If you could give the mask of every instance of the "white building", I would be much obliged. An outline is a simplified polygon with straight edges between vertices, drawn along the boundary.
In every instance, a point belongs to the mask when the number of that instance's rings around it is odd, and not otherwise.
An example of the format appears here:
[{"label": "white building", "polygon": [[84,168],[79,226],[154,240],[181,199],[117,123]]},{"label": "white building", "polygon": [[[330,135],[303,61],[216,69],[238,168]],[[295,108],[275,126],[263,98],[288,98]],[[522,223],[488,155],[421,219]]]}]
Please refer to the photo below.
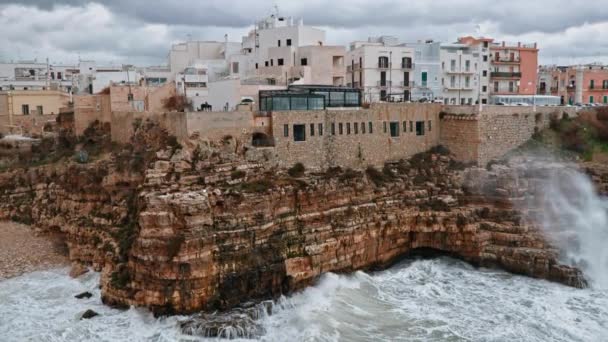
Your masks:
[{"label": "white building", "polygon": [[442,93],[441,80],[442,76],[440,56],[440,42],[426,41],[424,42],[410,43],[404,44],[415,50],[414,61],[414,69],[412,73],[411,92],[411,101],[425,101],[442,100]]},{"label": "white building", "polygon": [[442,94],[443,99],[446,104],[473,105],[479,103],[488,103],[489,72],[490,66],[488,47],[484,47],[483,43],[476,44],[472,43],[441,44],[440,56],[442,76],[441,80]]},{"label": "white building", "polygon": [[442,44],[440,53],[442,74],[442,92],[445,103],[454,104],[476,104],[480,102],[483,104],[489,103],[490,91],[489,87],[491,78],[490,71],[491,64],[490,55],[490,44],[493,39],[485,38],[464,37],[459,39],[457,43],[449,44]]},{"label": "white building", "polygon": [[178,73],[175,80],[177,93],[181,95],[185,95],[190,101],[193,109],[198,110],[202,109],[201,106],[209,101],[209,83],[208,66],[203,64],[197,64],[186,68],[182,73]]},{"label": "white building", "polygon": [[398,44],[397,39],[392,37],[382,37],[378,38],[371,38],[366,42],[352,42],[346,58],[347,66],[346,75],[347,85],[361,89],[363,93],[363,101],[370,102],[393,100],[410,100],[410,93],[412,85],[412,72],[414,64],[414,48]]}]

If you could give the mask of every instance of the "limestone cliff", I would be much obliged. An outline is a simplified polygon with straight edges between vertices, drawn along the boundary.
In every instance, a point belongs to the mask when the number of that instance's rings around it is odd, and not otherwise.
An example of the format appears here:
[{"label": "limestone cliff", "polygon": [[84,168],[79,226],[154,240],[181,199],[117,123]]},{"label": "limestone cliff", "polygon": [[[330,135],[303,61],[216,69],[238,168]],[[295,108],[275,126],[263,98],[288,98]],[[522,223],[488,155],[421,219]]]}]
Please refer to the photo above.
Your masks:
[{"label": "limestone cliff", "polygon": [[466,171],[440,150],[418,155],[411,160],[387,164],[384,170],[369,169],[365,171],[331,169],[324,173],[308,174],[294,168],[290,171],[269,168],[256,153],[229,139],[216,144],[192,139],[186,147],[148,148],[137,153],[115,153],[90,164],[54,165],[0,175],[0,217],[22,221],[42,228],[59,230],[65,234],[73,261],[92,265],[102,272],[102,297],[107,304],[145,306],[160,314],[183,313],[215,309],[228,309],[248,300],[269,298],[311,285],[322,273],[384,268],[416,249],[432,249],[458,257],[477,265],[497,266],[513,272],[581,287],[586,285],[579,271],[559,264],[557,251],[546,242],[534,221],[534,208],[523,210],[516,205],[523,194],[531,192],[534,177],[542,177],[514,167],[496,166],[490,171],[474,168]]}]

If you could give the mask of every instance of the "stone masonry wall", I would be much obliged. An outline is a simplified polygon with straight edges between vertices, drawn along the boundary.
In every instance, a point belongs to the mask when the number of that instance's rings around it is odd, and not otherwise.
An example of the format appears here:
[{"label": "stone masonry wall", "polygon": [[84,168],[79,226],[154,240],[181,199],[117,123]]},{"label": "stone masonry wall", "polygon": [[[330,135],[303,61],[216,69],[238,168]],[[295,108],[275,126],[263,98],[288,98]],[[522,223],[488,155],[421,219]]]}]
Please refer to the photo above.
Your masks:
[{"label": "stone masonry wall", "polygon": [[[280,166],[287,167],[299,162],[303,163],[307,168],[322,169],[336,166],[358,168],[364,168],[370,165],[378,166],[389,160],[399,160],[427,150],[439,144],[439,119],[440,105],[404,104],[379,104],[363,110],[342,110],[274,112],[272,119],[275,147],[275,157]],[[305,125],[305,141],[294,141],[294,129],[296,125]],[[416,122],[424,123],[424,135],[417,135]],[[391,123],[396,124],[398,136],[391,136]],[[286,126],[288,131],[286,136],[285,132]],[[372,128],[370,133],[370,123]]]}]

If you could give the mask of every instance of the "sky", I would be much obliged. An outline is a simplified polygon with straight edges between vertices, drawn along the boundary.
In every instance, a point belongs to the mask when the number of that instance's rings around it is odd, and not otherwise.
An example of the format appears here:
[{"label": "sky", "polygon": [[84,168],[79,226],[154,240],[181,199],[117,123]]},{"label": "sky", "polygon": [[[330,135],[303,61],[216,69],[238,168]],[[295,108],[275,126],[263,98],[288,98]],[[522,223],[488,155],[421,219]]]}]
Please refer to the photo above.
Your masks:
[{"label": "sky", "polygon": [[495,0],[226,0],[28,0],[12,1],[0,0],[0,61],[46,59],[54,63],[74,63],[80,59],[119,64],[156,65],[165,64],[171,44],[187,40],[213,40],[222,41],[227,33],[230,40],[240,42],[256,21],[275,12],[275,4],[281,15],[304,19],[305,24],[321,28],[327,31],[327,45],[346,45],[353,40],[366,40],[369,36],[392,35],[404,42],[432,39],[436,41],[451,42],[464,35],[484,36],[511,42],[539,43],[541,64],[572,64],[596,62],[608,63],[608,0],[512,0],[499,2]]}]

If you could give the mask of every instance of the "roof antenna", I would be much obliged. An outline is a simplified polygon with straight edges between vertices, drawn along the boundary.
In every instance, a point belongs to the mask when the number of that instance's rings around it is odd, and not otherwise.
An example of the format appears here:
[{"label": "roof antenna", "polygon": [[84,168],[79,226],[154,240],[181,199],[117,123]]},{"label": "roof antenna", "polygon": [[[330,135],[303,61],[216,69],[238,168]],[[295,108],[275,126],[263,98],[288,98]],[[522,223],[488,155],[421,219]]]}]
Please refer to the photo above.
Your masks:
[{"label": "roof antenna", "polygon": [[276,13],[276,16],[279,17],[279,8],[277,4],[276,5],[276,1],[273,7]]}]

